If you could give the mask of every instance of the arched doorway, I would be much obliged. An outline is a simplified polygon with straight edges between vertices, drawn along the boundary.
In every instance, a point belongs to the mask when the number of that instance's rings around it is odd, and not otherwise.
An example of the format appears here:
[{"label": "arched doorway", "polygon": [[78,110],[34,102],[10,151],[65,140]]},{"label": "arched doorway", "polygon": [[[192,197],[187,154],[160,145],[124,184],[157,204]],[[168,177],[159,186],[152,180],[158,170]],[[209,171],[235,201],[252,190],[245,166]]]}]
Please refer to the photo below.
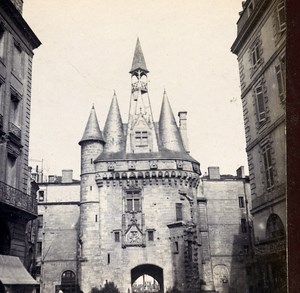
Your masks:
[{"label": "arched doorway", "polygon": [[64,271],[61,277],[61,287],[60,289],[65,293],[72,293],[76,292],[76,276],[74,272],[70,270],[66,270],[68,271]]},{"label": "arched doorway", "polygon": [[9,255],[10,251],[10,246],[11,240],[9,228],[4,220],[0,218],[0,254],[5,255]]},{"label": "arched doorway", "polygon": [[132,293],[133,291],[134,283],[141,277],[143,277],[144,284],[147,277],[147,276],[151,277],[154,279],[153,284],[153,286],[144,287],[144,289],[139,291],[146,292],[158,292],[156,291],[162,292],[164,291],[163,274],[163,269],[155,265],[149,264],[145,264],[137,266],[131,270],[131,277]]},{"label": "arched doorway", "polygon": [[266,238],[270,240],[275,239],[277,239],[285,236],[285,233],[284,226],[279,216],[275,214],[271,214],[268,219],[267,221],[266,230]]}]

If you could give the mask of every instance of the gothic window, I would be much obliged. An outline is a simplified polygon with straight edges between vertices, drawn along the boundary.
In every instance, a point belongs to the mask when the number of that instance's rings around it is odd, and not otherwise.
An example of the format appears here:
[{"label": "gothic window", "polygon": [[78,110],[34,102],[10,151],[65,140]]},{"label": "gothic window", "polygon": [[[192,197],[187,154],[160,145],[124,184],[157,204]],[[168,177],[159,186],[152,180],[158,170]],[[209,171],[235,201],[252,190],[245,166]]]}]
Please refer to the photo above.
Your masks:
[{"label": "gothic window", "polygon": [[148,145],[148,132],[146,131],[135,131],[135,143],[136,147],[147,147]]},{"label": "gothic window", "polygon": [[183,219],[182,207],[182,203],[176,203],[176,220],[178,221],[182,221]]},{"label": "gothic window", "polygon": [[262,151],[263,161],[264,171],[266,179],[267,185],[267,189],[271,189],[274,185],[274,175],[271,156],[271,151],[270,144],[268,143],[264,143],[266,144],[262,145]]},{"label": "gothic window", "polygon": [[279,216],[275,214],[271,214],[268,219],[267,222],[266,231],[266,235],[267,239],[274,239],[282,237],[285,235],[284,226]]},{"label": "gothic window", "polygon": [[278,85],[278,91],[280,99],[281,102],[284,103],[286,98],[286,63],[285,56],[284,56],[280,58],[280,63],[276,66],[275,67],[276,74]]},{"label": "gothic window", "polygon": [[9,185],[13,187],[17,188],[17,176],[18,178],[17,169],[17,159],[14,157],[10,155],[8,155],[7,160],[7,181],[8,185]]},{"label": "gothic window", "polygon": [[237,199],[239,199],[239,208],[244,208],[245,206],[244,198],[245,197],[241,196]]},{"label": "gothic window", "polygon": [[257,111],[257,115],[259,123],[261,123],[265,121],[266,119],[266,110],[265,99],[263,91],[263,87],[261,83],[260,84],[256,86],[254,90],[255,94],[256,105]]},{"label": "gothic window", "polygon": [[126,211],[129,212],[141,212],[141,202],[140,191],[135,190],[133,191],[126,191]]}]

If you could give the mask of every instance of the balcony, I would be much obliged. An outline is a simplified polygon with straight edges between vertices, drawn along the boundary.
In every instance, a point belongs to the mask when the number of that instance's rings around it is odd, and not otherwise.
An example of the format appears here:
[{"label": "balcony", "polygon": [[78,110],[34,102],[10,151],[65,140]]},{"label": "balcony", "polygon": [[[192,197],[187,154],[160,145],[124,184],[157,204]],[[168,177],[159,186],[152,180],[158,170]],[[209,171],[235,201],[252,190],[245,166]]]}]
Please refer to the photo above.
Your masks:
[{"label": "balcony", "polygon": [[37,205],[36,198],[21,191],[1,181],[0,182],[0,202],[8,205],[15,208],[26,212],[35,216],[37,215]]},{"label": "balcony", "polygon": [[9,134],[13,136],[15,136],[13,137],[19,141],[21,141],[21,129],[11,122],[9,122]]},{"label": "balcony", "polygon": [[132,93],[139,90],[140,88],[141,92],[141,93],[145,93],[149,90],[147,88],[147,84],[146,82],[138,81],[140,82],[133,83],[132,86]]}]

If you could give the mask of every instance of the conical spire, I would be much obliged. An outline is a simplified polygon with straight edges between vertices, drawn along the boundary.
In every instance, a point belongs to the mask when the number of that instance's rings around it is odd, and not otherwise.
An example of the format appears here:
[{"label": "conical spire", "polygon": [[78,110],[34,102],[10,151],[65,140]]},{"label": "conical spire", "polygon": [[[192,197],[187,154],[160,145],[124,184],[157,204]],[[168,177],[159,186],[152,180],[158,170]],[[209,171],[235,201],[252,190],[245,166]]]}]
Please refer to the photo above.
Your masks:
[{"label": "conical spire", "polygon": [[94,107],[94,105],[93,104],[90,114],[84,133],[82,138],[79,143],[80,144],[84,142],[85,141],[97,141],[104,142],[104,140],[99,126],[98,121]]},{"label": "conical spire", "polygon": [[139,38],[137,38],[136,48],[135,49],[132,65],[130,72],[131,73],[138,69],[139,69],[147,73],[149,72],[146,66],[146,65],[144,57],[140,43]]},{"label": "conical spire", "polygon": [[163,148],[174,151],[185,152],[185,151],[180,133],[176,123],[176,121],[167,96],[166,91],[164,91],[163,101],[162,104],[159,122],[159,134],[162,145]]},{"label": "conical spire", "polygon": [[114,91],[114,93],[109,111],[103,132],[105,139],[106,142],[105,146],[104,151],[109,152],[118,152],[123,150],[124,141],[123,126],[116,94]]}]

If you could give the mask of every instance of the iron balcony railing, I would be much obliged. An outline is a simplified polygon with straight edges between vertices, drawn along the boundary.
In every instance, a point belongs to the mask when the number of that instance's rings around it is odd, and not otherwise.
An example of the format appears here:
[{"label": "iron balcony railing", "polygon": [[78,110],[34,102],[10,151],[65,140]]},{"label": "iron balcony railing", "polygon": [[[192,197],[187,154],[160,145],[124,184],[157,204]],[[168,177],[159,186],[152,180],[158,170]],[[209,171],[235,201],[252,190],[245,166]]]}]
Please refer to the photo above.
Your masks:
[{"label": "iron balcony railing", "polygon": [[34,215],[36,216],[37,214],[37,202],[35,197],[25,193],[1,181],[0,182],[0,202],[24,211]]}]

